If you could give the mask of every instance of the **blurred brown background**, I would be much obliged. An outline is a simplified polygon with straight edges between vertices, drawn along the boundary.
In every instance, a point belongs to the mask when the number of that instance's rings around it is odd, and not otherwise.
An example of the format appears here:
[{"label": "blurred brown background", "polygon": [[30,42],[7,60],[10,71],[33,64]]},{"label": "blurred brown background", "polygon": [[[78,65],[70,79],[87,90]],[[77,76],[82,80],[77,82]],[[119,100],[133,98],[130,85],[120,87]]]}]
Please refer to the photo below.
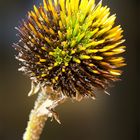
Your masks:
[{"label": "blurred brown background", "polygon": [[[139,73],[138,69],[139,61],[139,47],[138,39],[139,35],[138,33],[139,27],[138,23],[139,13],[139,5],[137,1],[133,0],[103,0],[104,5],[108,5],[112,9],[112,13],[117,13],[117,23],[121,24],[124,30],[124,35],[126,39],[127,51],[125,55],[128,65],[124,69],[124,73],[122,77],[122,82],[116,83],[114,88],[110,89],[111,96],[108,96],[100,92],[96,101],[90,100],[85,100],[79,103],[75,102],[68,101],[64,104],[57,108],[61,119],[62,125],[60,125],[55,122],[50,122],[48,121],[43,133],[41,140],[111,140],[138,140],[139,131],[138,114],[138,99],[139,89],[138,81]],[[31,9],[33,4],[39,3],[39,0],[0,0],[0,140],[21,140],[28,118],[29,113],[33,106],[36,96],[28,98],[27,94],[30,89],[30,80],[21,73],[17,71],[18,67],[18,62],[14,59],[15,51],[11,46],[13,42],[17,41],[16,32],[13,28],[18,25],[20,20],[25,17],[27,11]]]}]

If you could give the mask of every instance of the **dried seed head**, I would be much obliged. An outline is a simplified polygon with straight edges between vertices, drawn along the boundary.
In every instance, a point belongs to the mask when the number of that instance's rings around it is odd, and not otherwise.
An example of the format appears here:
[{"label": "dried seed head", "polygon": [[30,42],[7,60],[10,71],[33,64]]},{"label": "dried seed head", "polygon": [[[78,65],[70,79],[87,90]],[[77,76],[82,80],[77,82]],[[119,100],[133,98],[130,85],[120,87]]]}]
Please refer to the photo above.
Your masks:
[{"label": "dried seed head", "polygon": [[18,43],[14,44],[15,49],[18,51],[18,55],[16,58],[20,61],[22,66],[20,70],[27,74],[33,82],[38,83],[42,86],[51,86],[55,90],[61,90],[63,94],[73,98],[80,95],[83,97],[86,95],[89,96],[94,97],[94,93],[96,88],[106,90],[106,89],[112,81],[116,81],[122,72],[119,68],[125,65],[124,58],[119,55],[125,51],[125,46],[121,45],[124,41],[122,38],[122,30],[120,26],[114,26],[116,15],[110,15],[110,9],[106,6],[102,6],[102,1],[96,5],[94,0],[43,0],[43,4],[38,9],[35,5],[33,11],[28,12],[28,19],[21,24],[18,28],[16,28],[19,32],[20,39]]}]

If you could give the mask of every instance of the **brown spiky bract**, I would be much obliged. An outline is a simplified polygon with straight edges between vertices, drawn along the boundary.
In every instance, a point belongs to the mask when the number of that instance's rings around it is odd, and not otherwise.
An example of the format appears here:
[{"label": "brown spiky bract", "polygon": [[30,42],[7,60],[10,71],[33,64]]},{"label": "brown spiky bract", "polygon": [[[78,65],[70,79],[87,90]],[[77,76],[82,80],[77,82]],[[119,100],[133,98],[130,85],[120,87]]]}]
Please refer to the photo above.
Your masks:
[{"label": "brown spiky bract", "polygon": [[20,70],[27,74],[31,79],[34,82],[38,84],[43,87],[48,86],[52,86],[54,90],[61,90],[64,95],[74,98],[78,95],[94,97],[94,93],[96,88],[105,90],[111,83],[118,80],[122,72],[119,68],[125,65],[124,58],[119,55],[125,51],[125,46],[121,45],[124,41],[122,34],[122,30],[120,26],[115,26],[116,15],[110,15],[110,9],[106,6],[102,6],[102,1],[96,6],[94,0],[47,0],[49,1],[43,0],[43,5],[38,7],[34,6],[34,10],[29,12],[27,20],[23,21],[21,25],[17,29],[19,32],[20,39],[18,43],[14,44],[15,49],[19,52],[17,58],[22,66]]}]

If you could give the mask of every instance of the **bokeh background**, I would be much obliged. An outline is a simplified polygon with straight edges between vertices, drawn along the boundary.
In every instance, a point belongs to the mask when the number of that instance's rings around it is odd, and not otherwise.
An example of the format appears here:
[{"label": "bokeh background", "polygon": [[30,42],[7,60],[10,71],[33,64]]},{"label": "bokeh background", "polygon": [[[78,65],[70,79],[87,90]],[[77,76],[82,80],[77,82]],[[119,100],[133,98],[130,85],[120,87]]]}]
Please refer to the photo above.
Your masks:
[{"label": "bokeh background", "polygon": [[[90,100],[92,99],[85,100],[79,103],[77,102],[73,102],[70,100],[58,107],[57,110],[59,113],[62,125],[57,124],[55,121],[51,122],[48,121],[42,135],[41,140],[112,140],[139,140],[139,121],[138,112],[139,108],[138,104],[139,100],[138,96],[139,92],[139,83],[138,79],[139,75],[139,54],[140,52],[138,40],[140,39],[138,31],[139,31],[138,19],[140,15],[139,12],[139,5],[138,1],[134,0],[103,0],[104,5],[108,5],[112,9],[112,13],[117,13],[117,23],[121,24],[124,30],[124,35],[126,39],[127,50],[125,54],[126,59],[128,64],[124,69],[124,73],[121,82],[115,83],[115,87],[109,90],[111,96],[106,95],[100,92],[96,101]],[[21,73],[17,71],[18,67],[18,62],[14,58],[15,52],[11,45],[18,40],[14,27],[19,25],[19,21],[27,15],[27,11],[31,9],[33,4],[42,2],[39,0],[0,0],[0,140],[21,140],[24,131],[28,120],[29,113],[33,106],[36,96],[28,98],[27,95],[30,89],[30,80],[25,76]]]}]

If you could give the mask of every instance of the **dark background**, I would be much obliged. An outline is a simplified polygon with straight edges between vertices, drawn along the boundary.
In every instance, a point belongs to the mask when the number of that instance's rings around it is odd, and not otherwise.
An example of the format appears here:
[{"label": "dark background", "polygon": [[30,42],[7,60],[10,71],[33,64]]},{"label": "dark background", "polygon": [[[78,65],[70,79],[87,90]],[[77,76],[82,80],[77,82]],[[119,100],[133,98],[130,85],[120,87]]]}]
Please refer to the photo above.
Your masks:
[{"label": "dark background", "polygon": [[[90,100],[92,99],[85,100],[79,103],[77,102],[68,101],[64,104],[57,108],[61,119],[62,125],[57,124],[55,121],[51,123],[48,121],[42,135],[41,140],[46,140],[44,139],[53,140],[138,140],[139,130],[138,114],[139,88],[138,80],[139,74],[139,47],[140,47],[138,42],[139,36],[139,30],[138,19],[140,15],[138,10],[139,6],[138,2],[134,0],[103,0],[104,5],[108,5],[112,9],[112,13],[117,13],[117,23],[121,24],[124,30],[124,35],[126,39],[127,50],[125,54],[126,60],[128,64],[124,69],[124,73],[122,77],[122,81],[118,83],[115,83],[115,87],[109,90],[111,96],[99,93],[96,101]],[[11,46],[13,42],[17,41],[16,33],[17,33],[14,29],[14,27],[19,25],[19,21],[23,18],[25,18],[27,11],[31,9],[33,4],[38,3],[40,0],[0,0],[0,140],[21,140],[28,118],[29,113],[34,104],[35,96],[28,98],[27,95],[30,89],[30,80],[21,73],[17,71],[18,67],[18,62],[14,59],[15,51]]]}]

